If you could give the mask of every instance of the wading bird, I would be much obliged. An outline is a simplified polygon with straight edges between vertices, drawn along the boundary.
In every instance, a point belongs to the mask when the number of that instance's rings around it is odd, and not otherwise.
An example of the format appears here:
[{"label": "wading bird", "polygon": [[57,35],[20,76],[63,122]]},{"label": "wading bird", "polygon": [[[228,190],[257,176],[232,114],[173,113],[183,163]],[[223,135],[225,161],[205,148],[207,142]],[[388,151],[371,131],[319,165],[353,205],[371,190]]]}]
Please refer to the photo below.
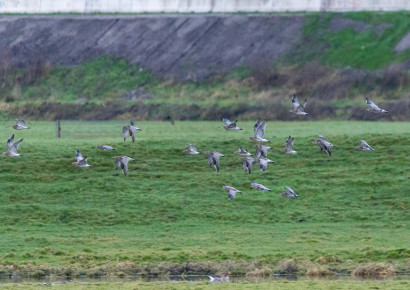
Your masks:
[{"label": "wading bird", "polygon": [[183,150],[182,152],[187,153],[185,154],[193,155],[200,154],[200,151],[199,153],[196,146],[192,144],[188,144],[188,149]]},{"label": "wading bird", "polygon": [[365,110],[376,113],[387,113],[389,112],[385,110],[380,108],[372,101],[366,97],[366,103],[369,107],[369,108]]},{"label": "wading bird", "polygon": [[203,152],[207,155],[208,164],[211,168],[212,164],[213,164],[217,172],[219,172],[220,167],[219,164],[219,158],[221,157],[225,157],[224,155],[218,152],[212,151],[205,151],[207,152]]},{"label": "wading bird", "polygon": [[77,149],[76,153],[76,157],[77,161],[76,162],[72,162],[72,164],[78,167],[91,167],[91,165],[87,164],[87,157],[83,157],[79,150]]},{"label": "wading bird", "polygon": [[124,140],[125,141],[128,135],[131,136],[133,143],[135,140],[135,134],[136,130],[142,131],[143,130],[139,128],[134,126],[134,122],[132,121],[130,121],[130,125],[127,125],[123,126],[123,130],[122,132]]},{"label": "wading bird", "polygon": [[237,119],[235,122],[231,122],[229,119],[225,118],[223,118],[223,122],[227,125],[222,127],[223,128],[226,130],[242,130],[241,128],[237,127]]},{"label": "wading bird", "polygon": [[299,195],[295,194],[295,192],[290,187],[286,186],[285,187],[286,191],[281,193],[280,194],[285,197],[299,197]]},{"label": "wading bird", "polygon": [[234,198],[235,198],[237,192],[238,193],[242,193],[242,192],[234,188],[234,187],[223,185],[223,189],[228,192],[228,199],[231,200]]},{"label": "wading bird", "polygon": [[366,141],[362,140],[361,141],[360,139],[361,143],[360,145],[355,147],[357,150],[366,151],[374,151],[374,149],[369,145],[368,144]]},{"label": "wading bird", "polygon": [[265,139],[264,138],[265,131],[267,123],[266,120],[261,123],[259,118],[258,118],[254,126],[254,136],[248,138],[256,142],[270,142],[269,140]]},{"label": "wading bird", "polygon": [[257,190],[264,191],[270,191],[272,190],[268,188],[261,184],[255,183],[256,182],[251,182],[251,187]]},{"label": "wading bird", "polygon": [[16,123],[16,124],[12,126],[13,128],[17,130],[30,129],[30,127],[26,126],[25,121],[21,119],[15,119]]},{"label": "wading bird", "polygon": [[284,148],[280,150],[284,153],[291,154],[297,154],[297,151],[293,150],[294,142],[294,137],[293,139],[290,135],[285,142],[285,148]]},{"label": "wading bird", "polygon": [[292,98],[292,102],[293,108],[289,111],[292,113],[299,115],[307,115],[309,114],[304,111],[307,103],[307,99],[306,98],[303,104],[304,105],[300,105],[296,96],[296,94],[294,94]]},{"label": "wading bird", "polygon": [[4,155],[10,157],[17,157],[22,155],[18,153],[17,152],[17,151],[20,145],[23,140],[24,139],[22,139],[15,143],[13,143],[14,141],[14,134],[7,140],[6,144],[8,149],[7,152],[3,152]]},{"label": "wading bird", "polygon": [[123,172],[123,173],[126,177],[128,170],[128,162],[131,161],[135,160],[135,159],[125,156],[116,156],[112,157],[115,159],[115,166],[117,170],[121,165],[121,168]]}]

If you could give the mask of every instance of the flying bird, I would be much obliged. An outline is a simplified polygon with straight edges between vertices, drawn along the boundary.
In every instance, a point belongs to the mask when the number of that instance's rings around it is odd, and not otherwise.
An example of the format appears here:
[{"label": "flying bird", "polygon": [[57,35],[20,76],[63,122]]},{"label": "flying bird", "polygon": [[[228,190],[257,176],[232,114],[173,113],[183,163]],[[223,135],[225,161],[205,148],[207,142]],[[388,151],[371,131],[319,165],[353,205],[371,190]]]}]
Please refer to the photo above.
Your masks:
[{"label": "flying bird", "polygon": [[313,144],[317,145],[320,149],[320,151],[323,151],[323,149],[325,150],[329,157],[331,157],[331,153],[330,148],[331,147],[334,145],[324,139],[319,138],[318,140],[314,141],[312,141],[312,145]]},{"label": "flying bird", "polygon": [[127,156],[116,156],[112,157],[115,159],[115,166],[117,170],[120,166],[122,170],[124,175],[126,176],[128,171],[128,163],[129,161],[133,161],[136,160]]},{"label": "flying bird", "polygon": [[242,156],[251,156],[252,154],[246,151],[244,148],[240,147],[237,152],[236,150],[234,153],[237,154],[241,155]]},{"label": "flying bird", "polygon": [[203,152],[207,155],[208,164],[211,168],[212,164],[218,173],[220,168],[219,163],[219,158],[221,157],[225,157],[224,155],[218,152],[212,151],[205,151],[207,152]]},{"label": "flying bird", "polygon": [[87,164],[87,157],[83,157],[80,151],[77,149],[76,153],[76,157],[77,161],[76,162],[72,162],[72,164],[78,167],[91,167],[91,165]]},{"label": "flying bird", "polygon": [[285,142],[285,148],[284,148],[280,150],[284,153],[291,154],[297,154],[297,150],[296,152],[293,148],[294,144],[294,138],[290,136],[289,136]]},{"label": "flying bird", "polygon": [[16,124],[12,126],[13,128],[17,130],[30,129],[30,127],[26,126],[25,121],[21,119],[15,119],[16,123]]},{"label": "flying bird", "polygon": [[266,120],[261,123],[259,118],[258,118],[254,126],[254,136],[248,138],[256,142],[270,142],[269,140],[265,139],[264,138],[265,131],[267,123]]},{"label": "flying bird", "polygon": [[292,98],[292,102],[293,108],[289,111],[292,113],[299,115],[307,115],[309,114],[304,111],[307,103],[307,99],[306,98],[303,104],[304,105],[300,105],[296,96],[296,94],[294,94]]},{"label": "flying bird", "polygon": [[136,130],[142,131],[143,130],[139,128],[134,126],[134,122],[132,121],[130,121],[130,125],[124,125],[123,128],[122,135],[123,133],[124,142],[129,134],[129,136],[131,136],[133,143],[135,140],[135,134]]},{"label": "flying bird", "polygon": [[228,275],[232,273],[228,272],[223,275],[208,275],[209,278],[211,282],[229,282],[229,277]]},{"label": "flying bird", "polygon": [[238,193],[242,193],[242,192],[234,188],[234,187],[223,185],[223,189],[228,192],[228,199],[231,200],[235,198],[237,192]]},{"label": "flying bird", "polygon": [[17,151],[20,145],[23,140],[24,139],[19,140],[18,142],[14,143],[14,134],[12,134],[12,136],[7,140],[6,144],[8,149],[7,152],[3,152],[4,155],[10,157],[17,157],[22,155],[18,153],[17,152]]},{"label": "flying bird", "polygon": [[321,135],[317,134],[318,138],[323,141],[327,141],[330,147],[334,147],[335,146],[331,143],[330,142],[327,138]]},{"label": "flying bird", "polygon": [[355,147],[357,150],[366,151],[374,151],[374,149],[369,145],[368,144],[366,141],[362,140],[361,141],[360,139],[361,143],[360,145]]},{"label": "flying bird", "polygon": [[366,97],[366,103],[369,107],[369,108],[365,110],[376,113],[387,113],[389,112],[385,110],[380,108],[372,101]]},{"label": "flying bird", "polygon": [[256,147],[255,158],[259,158],[261,156],[265,158],[267,158],[267,150],[270,149],[271,149],[271,147],[259,144],[256,144],[255,147]]},{"label": "flying bird", "polygon": [[243,163],[243,167],[246,173],[247,171],[250,175],[251,173],[252,164],[255,163],[255,159],[251,157],[241,157],[243,158],[239,158],[241,159]]},{"label": "flying bird", "polygon": [[298,197],[300,196],[296,194],[290,187],[286,186],[285,187],[286,191],[281,193],[280,194],[285,197]]},{"label": "flying bird", "polygon": [[200,151],[199,153],[196,146],[192,144],[188,144],[188,149],[183,150],[182,152],[183,152],[190,155],[195,155],[200,154]]},{"label": "flying bird", "polygon": [[241,128],[237,127],[237,119],[235,122],[231,122],[229,119],[225,118],[223,118],[223,122],[227,125],[222,127],[223,128],[226,130],[242,130]]},{"label": "flying bird", "polygon": [[272,190],[268,188],[261,184],[255,183],[256,182],[251,182],[251,187],[257,190],[264,191],[270,191]]},{"label": "flying bird", "polygon": [[255,159],[255,163],[259,163],[260,165],[260,169],[261,171],[265,171],[267,169],[268,163],[275,163],[275,161],[273,161],[267,158],[262,158],[264,157]]},{"label": "flying bird", "polygon": [[108,145],[97,145],[97,148],[103,150],[114,150],[116,149]]}]

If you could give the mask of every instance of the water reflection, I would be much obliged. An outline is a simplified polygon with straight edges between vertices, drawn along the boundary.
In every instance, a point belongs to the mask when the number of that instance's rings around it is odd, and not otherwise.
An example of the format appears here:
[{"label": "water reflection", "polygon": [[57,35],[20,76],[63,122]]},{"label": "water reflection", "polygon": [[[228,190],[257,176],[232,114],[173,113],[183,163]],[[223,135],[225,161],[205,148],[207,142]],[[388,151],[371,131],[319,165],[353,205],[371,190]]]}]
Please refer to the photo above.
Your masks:
[{"label": "water reflection", "polygon": [[[68,284],[95,283],[123,283],[136,281],[145,282],[161,282],[165,283],[190,282],[194,283],[199,282],[209,281],[209,278],[205,275],[187,275],[183,276],[177,275],[170,275],[168,276],[143,277],[141,276],[115,277],[111,277],[90,278],[86,277],[74,278],[65,278],[57,276],[40,279],[15,276],[0,277],[0,284],[11,283],[36,283],[48,285],[52,285],[70,283]],[[389,280],[410,280],[410,274],[404,275],[397,275],[393,277],[386,278],[378,277],[356,277],[348,275],[334,275],[318,277],[301,276],[293,275],[276,275],[264,277],[248,276],[230,276],[230,283],[248,282],[255,283],[267,282],[288,281],[331,281],[335,280],[352,281],[366,281]]]}]

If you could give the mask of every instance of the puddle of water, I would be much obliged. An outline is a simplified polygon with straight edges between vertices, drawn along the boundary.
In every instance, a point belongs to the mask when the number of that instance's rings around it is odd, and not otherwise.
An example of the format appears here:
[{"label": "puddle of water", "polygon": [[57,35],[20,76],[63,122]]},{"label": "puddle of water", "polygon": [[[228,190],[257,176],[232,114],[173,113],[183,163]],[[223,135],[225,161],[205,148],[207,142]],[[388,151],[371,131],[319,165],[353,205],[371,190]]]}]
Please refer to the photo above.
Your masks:
[{"label": "puddle of water", "polygon": [[[46,278],[38,279],[34,278],[6,277],[0,277],[0,284],[19,283],[60,284],[80,284],[85,283],[89,284],[102,283],[123,283],[136,281],[147,282],[175,283],[180,282],[193,282],[191,283],[209,281],[209,278],[205,275],[191,275],[187,276],[171,275],[170,276],[150,277],[133,276],[121,278],[120,277],[82,278],[65,279],[61,277]],[[278,275],[263,277],[230,276],[230,283],[249,282],[255,283],[266,282],[289,281],[331,281],[335,280],[350,281],[361,281],[396,280],[402,280],[406,281],[410,280],[410,274],[406,274],[404,275],[398,275],[386,279],[382,278],[368,277],[364,278],[347,275],[336,275],[320,277],[297,276],[291,275]]]}]

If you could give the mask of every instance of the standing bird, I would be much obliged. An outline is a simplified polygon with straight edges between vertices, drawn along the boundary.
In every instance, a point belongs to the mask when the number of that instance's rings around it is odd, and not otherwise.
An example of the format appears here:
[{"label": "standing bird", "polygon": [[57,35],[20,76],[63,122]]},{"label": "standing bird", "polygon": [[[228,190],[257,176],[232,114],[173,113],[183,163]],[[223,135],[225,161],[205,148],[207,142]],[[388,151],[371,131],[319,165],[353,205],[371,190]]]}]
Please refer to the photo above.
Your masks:
[{"label": "standing bird", "polygon": [[15,119],[16,123],[16,124],[11,127],[14,128],[16,130],[30,129],[30,127],[26,126],[25,121],[21,119]]},{"label": "standing bird", "polygon": [[187,153],[185,154],[193,155],[200,154],[200,151],[199,153],[196,146],[192,144],[188,144],[188,149],[183,150],[182,152]]},{"label": "standing bird", "polygon": [[79,150],[77,149],[76,153],[76,157],[77,161],[76,162],[72,162],[72,164],[78,167],[91,167],[91,165],[87,164],[87,157],[83,157]]},{"label": "standing bird", "polygon": [[241,128],[237,127],[237,119],[235,122],[231,122],[229,119],[225,118],[223,118],[223,122],[227,125],[222,127],[223,128],[226,130],[242,130]]},{"label": "standing bird", "polygon": [[291,154],[297,154],[297,151],[293,150],[294,142],[294,138],[290,136],[289,136],[285,142],[285,148],[284,148],[280,150],[284,153]]},{"label": "standing bird", "polygon": [[267,150],[270,149],[271,149],[271,147],[259,144],[256,144],[255,147],[256,147],[255,158],[259,158],[261,156],[265,158],[267,158]]},{"label": "standing bird", "polygon": [[208,164],[211,168],[212,164],[213,164],[217,172],[219,172],[220,167],[219,164],[219,158],[221,157],[225,157],[224,155],[218,152],[212,151],[205,151],[207,152],[203,152],[207,155]]},{"label": "standing bird", "polygon": [[292,113],[299,115],[307,115],[309,114],[304,111],[307,103],[307,99],[306,98],[303,105],[300,105],[296,96],[296,94],[294,94],[292,98],[292,102],[293,108],[289,111]]},{"label": "standing bird", "polygon": [[298,197],[300,196],[296,194],[290,187],[286,186],[285,185],[286,191],[279,194],[283,195],[281,196],[288,197]]},{"label": "standing bird", "polygon": [[265,171],[267,169],[268,163],[275,163],[275,161],[273,161],[267,158],[257,158],[259,159],[255,159],[255,163],[259,163],[260,165],[260,169],[261,171]]},{"label": "standing bird", "polygon": [[96,146],[98,149],[105,150],[114,150],[116,149],[108,145],[98,145]]},{"label": "standing bird", "polygon": [[115,166],[117,170],[121,165],[121,168],[125,176],[127,175],[128,169],[128,162],[131,161],[135,160],[135,159],[125,156],[116,156],[112,157],[115,159]]},{"label": "standing bird", "polygon": [[8,149],[7,152],[3,152],[4,155],[10,157],[17,157],[22,155],[18,153],[17,152],[17,151],[20,145],[23,140],[24,139],[19,140],[18,142],[14,143],[14,134],[7,140],[6,144]]},{"label": "standing bird", "polygon": [[237,154],[241,155],[242,156],[251,156],[252,154],[246,151],[244,148],[240,147],[237,152],[236,150],[234,153]]},{"label": "standing bird", "polygon": [[242,193],[242,192],[234,188],[234,187],[223,185],[223,189],[228,192],[228,199],[231,200],[234,198],[235,198],[237,192],[238,193]]},{"label": "standing bird", "polygon": [[374,149],[369,145],[368,144],[366,141],[362,140],[361,141],[360,139],[361,143],[360,145],[355,147],[357,150],[366,151],[374,151]]},{"label": "standing bird", "polygon": [[127,125],[123,126],[123,130],[122,132],[124,140],[125,141],[129,133],[129,137],[130,135],[133,143],[135,140],[135,131],[137,130],[141,131],[143,130],[139,128],[134,126],[134,122],[132,121],[130,121],[130,125]]},{"label": "standing bird", "polygon": [[264,135],[267,123],[265,119],[265,121],[261,123],[259,118],[258,118],[254,126],[254,136],[248,138],[256,142],[270,142],[269,140],[265,139],[264,140]]},{"label": "standing bird", "polygon": [[210,282],[229,282],[229,277],[228,275],[232,273],[228,272],[223,275],[208,275],[208,276],[210,280]]},{"label": "standing bird", "polygon": [[255,159],[251,157],[241,157],[243,158],[239,158],[241,159],[243,163],[243,167],[246,173],[247,171],[250,175],[251,173],[252,164],[255,163]]},{"label": "standing bird", "polygon": [[376,113],[387,113],[389,112],[385,110],[380,108],[372,101],[366,97],[366,103],[369,107],[369,108],[365,110]]},{"label": "standing bird", "polygon": [[261,184],[255,183],[256,182],[251,182],[251,187],[257,190],[264,191],[270,191],[272,190],[268,188]]}]

